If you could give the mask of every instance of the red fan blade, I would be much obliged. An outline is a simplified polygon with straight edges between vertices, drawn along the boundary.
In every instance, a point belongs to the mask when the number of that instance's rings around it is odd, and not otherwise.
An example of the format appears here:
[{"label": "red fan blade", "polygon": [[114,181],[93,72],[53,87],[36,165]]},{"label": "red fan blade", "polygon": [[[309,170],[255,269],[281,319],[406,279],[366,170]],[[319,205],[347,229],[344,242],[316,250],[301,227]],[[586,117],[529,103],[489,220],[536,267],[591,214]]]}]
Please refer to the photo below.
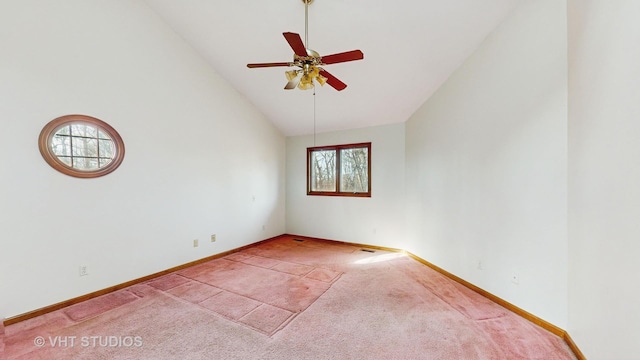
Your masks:
[{"label": "red fan blade", "polygon": [[359,50],[354,50],[346,52],[340,53],[324,56],[322,56],[322,63],[326,65],[331,64],[351,61],[360,60],[364,58],[364,54]]},{"label": "red fan blade", "polygon": [[285,32],[283,34],[285,38],[293,50],[295,54],[299,56],[304,57],[308,56],[305,46],[299,34],[290,32]]},{"label": "red fan blade", "polygon": [[253,68],[272,67],[277,67],[288,66],[292,66],[292,63],[286,62],[282,62],[278,63],[261,63],[247,64],[247,67],[249,68]]},{"label": "red fan blade", "polygon": [[326,79],[327,77],[327,83],[334,88],[339,91],[344,90],[347,86],[347,85],[323,69],[319,73],[320,75],[325,77]]}]

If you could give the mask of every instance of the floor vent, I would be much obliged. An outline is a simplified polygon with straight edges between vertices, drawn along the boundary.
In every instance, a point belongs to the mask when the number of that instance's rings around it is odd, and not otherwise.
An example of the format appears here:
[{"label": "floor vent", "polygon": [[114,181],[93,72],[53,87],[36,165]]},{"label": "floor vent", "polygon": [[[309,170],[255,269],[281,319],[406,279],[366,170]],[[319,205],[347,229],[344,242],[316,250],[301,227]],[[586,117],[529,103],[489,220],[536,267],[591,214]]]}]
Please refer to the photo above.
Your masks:
[{"label": "floor vent", "polygon": [[299,242],[304,242],[304,240],[300,239],[294,239],[294,241]]},{"label": "floor vent", "polygon": [[361,251],[372,253],[375,253],[375,250],[367,249],[361,249]]}]

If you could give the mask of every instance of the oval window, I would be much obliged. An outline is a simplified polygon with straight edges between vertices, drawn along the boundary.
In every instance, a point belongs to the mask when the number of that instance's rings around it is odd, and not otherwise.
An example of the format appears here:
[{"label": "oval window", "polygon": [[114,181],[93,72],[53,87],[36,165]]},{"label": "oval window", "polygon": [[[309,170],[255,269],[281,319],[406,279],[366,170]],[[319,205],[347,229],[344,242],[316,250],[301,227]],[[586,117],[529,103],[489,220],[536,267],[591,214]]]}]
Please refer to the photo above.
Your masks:
[{"label": "oval window", "polygon": [[83,178],[90,178],[103,176],[112,172],[120,165],[124,157],[124,143],[116,130],[106,123],[96,118],[84,115],[66,115],[50,121],[42,130],[39,139],[39,149],[45,161],[55,169],[67,175]]}]

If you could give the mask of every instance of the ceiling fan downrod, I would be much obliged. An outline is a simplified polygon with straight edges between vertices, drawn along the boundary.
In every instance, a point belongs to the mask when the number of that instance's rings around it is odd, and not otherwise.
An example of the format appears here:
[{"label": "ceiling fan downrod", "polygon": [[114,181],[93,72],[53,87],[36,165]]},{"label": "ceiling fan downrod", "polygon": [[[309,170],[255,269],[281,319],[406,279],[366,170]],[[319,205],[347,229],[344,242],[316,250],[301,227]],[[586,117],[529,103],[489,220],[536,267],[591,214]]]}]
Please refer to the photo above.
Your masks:
[{"label": "ceiling fan downrod", "polygon": [[309,49],[308,36],[308,6],[315,0],[302,0],[302,1],[305,5],[305,44],[304,44],[306,49]]}]

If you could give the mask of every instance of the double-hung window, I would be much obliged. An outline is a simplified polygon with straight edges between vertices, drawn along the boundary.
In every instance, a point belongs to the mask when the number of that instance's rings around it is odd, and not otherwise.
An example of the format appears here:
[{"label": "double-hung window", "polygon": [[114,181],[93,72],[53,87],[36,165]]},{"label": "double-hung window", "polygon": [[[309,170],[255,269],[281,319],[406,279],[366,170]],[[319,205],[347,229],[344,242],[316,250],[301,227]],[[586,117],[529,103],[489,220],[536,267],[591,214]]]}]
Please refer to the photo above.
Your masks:
[{"label": "double-hung window", "polygon": [[324,146],[307,148],[307,195],[371,197],[371,142],[368,143],[362,143],[342,145]]}]

